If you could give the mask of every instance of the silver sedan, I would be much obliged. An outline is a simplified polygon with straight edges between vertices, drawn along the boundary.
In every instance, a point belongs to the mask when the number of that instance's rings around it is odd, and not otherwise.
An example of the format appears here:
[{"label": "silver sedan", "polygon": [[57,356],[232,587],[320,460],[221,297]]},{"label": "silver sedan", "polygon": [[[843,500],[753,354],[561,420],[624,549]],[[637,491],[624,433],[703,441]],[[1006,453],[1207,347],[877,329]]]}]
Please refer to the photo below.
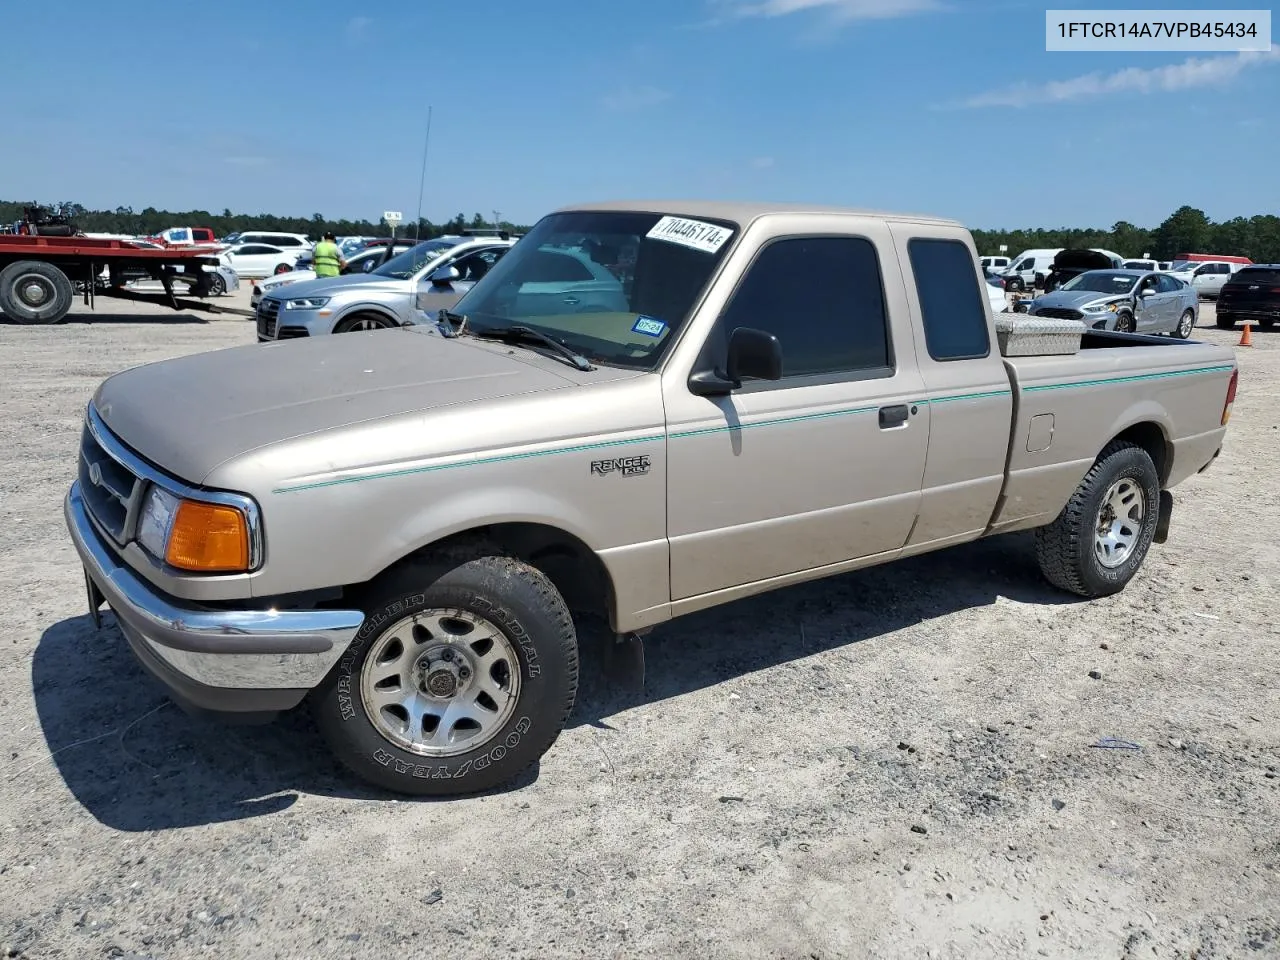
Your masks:
[{"label": "silver sedan", "polygon": [[1135,269],[1104,269],[1087,271],[1073,278],[1057,290],[1030,301],[1027,306],[1027,314],[1041,317],[1080,320],[1093,329],[1152,334],[1170,334],[1181,339],[1189,338],[1198,320],[1199,298],[1195,288],[1169,274]]}]

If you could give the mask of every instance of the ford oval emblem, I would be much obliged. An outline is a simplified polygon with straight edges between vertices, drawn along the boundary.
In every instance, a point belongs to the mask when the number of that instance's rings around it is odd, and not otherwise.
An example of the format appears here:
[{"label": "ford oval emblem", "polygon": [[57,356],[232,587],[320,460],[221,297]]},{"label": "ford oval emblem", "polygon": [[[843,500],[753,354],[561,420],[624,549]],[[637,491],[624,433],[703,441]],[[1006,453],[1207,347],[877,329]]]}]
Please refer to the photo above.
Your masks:
[{"label": "ford oval emblem", "polygon": [[102,471],[99,463],[95,462],[89,465],[89,480],[96,486],[102,486]]}]

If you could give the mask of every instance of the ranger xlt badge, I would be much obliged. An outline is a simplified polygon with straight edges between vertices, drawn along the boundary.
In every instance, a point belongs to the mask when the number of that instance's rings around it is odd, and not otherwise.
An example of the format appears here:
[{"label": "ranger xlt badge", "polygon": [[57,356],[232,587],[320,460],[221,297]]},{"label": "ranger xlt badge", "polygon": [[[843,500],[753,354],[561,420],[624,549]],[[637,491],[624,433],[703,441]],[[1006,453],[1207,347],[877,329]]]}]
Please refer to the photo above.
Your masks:
[{"label": "ranger xlt badge", "polygon": [[590,467],[592,475],[604,476],[617,471],[624,477],[643,475],[647,474],[650,468],[650,458],[646,455],[635,456],[592,461]]}]

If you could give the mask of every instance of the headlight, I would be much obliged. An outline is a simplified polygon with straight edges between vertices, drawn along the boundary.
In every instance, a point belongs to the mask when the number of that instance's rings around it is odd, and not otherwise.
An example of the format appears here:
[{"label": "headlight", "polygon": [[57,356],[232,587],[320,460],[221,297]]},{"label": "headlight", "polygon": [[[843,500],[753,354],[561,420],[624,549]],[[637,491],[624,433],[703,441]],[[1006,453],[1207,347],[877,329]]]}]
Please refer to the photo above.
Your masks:
[{"label": "headlight", "polygon": [[137,539],[142,546],[155,557],[161,558],[165,556],[170,528],[180,500],[161,488],[152,486],[144,502],[137,529]]},{"label": "headlight", "polygon": [[1113,303],[1108,305],[1106,309],[1113,313],[1118,311],[1119,305],[1118,303]]},{"label": "headlight", "polygon": [[249,520],[243,510],[231,505],[180,498],[157,486],[152,486],[144,502],[138,525],[137,540],[148,552],[175,568],[195,572],[245,573],[251,565]]},{"label": "headlight", "polygon": [[303,310],[318,309],[324,306],[329,302],[330,298],[326,297],[318,297],[314,298],[304,298],[294,299],[286,301],[285,306],[285,310]]}]

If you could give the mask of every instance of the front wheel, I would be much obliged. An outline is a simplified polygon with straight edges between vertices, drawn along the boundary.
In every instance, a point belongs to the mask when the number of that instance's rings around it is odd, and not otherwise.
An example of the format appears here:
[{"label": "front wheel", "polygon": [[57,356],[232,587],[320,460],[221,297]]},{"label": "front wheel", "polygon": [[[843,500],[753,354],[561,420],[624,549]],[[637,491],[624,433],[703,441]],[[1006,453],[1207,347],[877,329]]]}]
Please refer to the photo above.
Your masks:
[{"label": "front wheel", "polygon": [[1173,332],[1175,337],[1179,339],[1188,339],[1194,329],[1195,323],[1195,317],[1194,312],[1190,309],[1185,310],[1180,318],[1177,326]]},{"label": "front wheel", "polygon": [[577,636],[565,602],[545,575],[523,562],[479,550],[478,555],[407,568],[387,583],[367,606],[367,620],[336,668],[311,697],[317,724],[339,760],[365,780],[399,794],[443,796],[480,792],[509,782],[539,760],[561,733],[576,696],[578,669]]},{"label": "front wheel", "polygon": [[333,331],[336,334],[386,329],[390,329],[397,326],[392,320],[380,314],[362,313],[345,318],[336,325]]},{"label": "front wheel", "polygon": [[1118,332],[1133,333],[1136,329],[1133,314],[1121,311],[1117,316],[1114,329]]},{"label": "front wheel", "polygon": [[1036,530],[1037,559],[1042,573],[1051,584],[1065,591],[1092,598],[1119,593],[1137,573],[1153,541],[1159,519],[1160,479],[1151,457],[1144,449],[1126,441],[1115,441],[1101,453],[1057,518],[1050,524]]},{"label": "front wheel", "polygon": [[1008,280],[1006,284],[1006,289],[1010,292],[1023,292],[1025,289],[1025,282],[1019,277],[1013,277]]}]

